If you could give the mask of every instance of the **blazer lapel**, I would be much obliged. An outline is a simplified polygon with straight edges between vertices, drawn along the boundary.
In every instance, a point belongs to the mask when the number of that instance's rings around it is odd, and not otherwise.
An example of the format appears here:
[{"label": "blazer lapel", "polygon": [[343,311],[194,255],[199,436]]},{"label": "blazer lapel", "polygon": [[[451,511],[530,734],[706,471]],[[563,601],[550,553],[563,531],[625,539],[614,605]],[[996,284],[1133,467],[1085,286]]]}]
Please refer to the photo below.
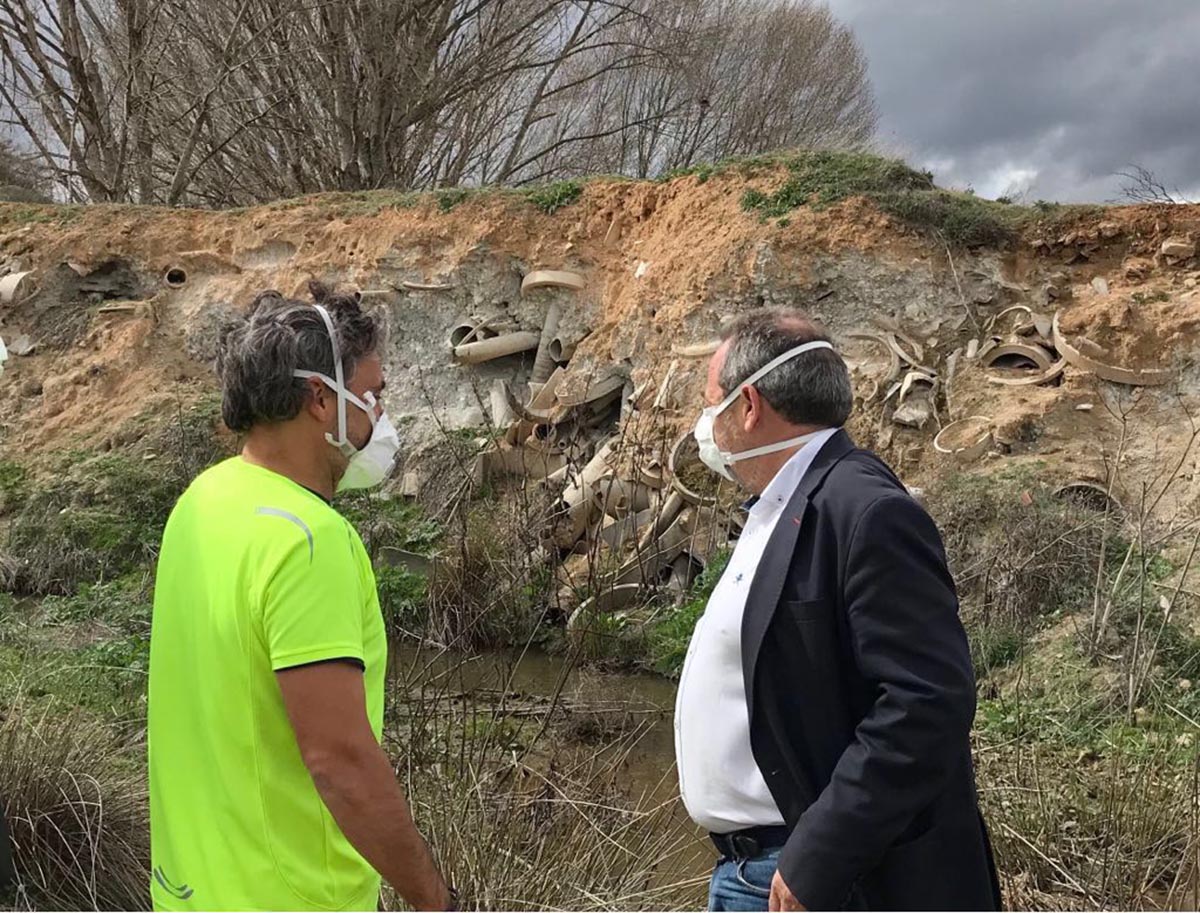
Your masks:
[{"label": "blazer lapel", "polygon": [[749,589],[742,624],[741,651],[748,710],[753,715],[753,692],[757,660],[765,636],[777,607],[792,559],[810,497],[834,466],[855,447],[844,430],[840,430],[826,442],[801,480],[778,521],[764,552]]}]

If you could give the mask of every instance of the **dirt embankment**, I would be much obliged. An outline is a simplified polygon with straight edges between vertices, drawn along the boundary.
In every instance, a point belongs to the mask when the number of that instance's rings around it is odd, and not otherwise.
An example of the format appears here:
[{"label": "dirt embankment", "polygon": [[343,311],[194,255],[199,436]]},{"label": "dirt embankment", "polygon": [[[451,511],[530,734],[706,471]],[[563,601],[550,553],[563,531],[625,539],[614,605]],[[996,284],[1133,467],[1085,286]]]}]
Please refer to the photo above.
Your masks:
[{"label": "dirt embankment", "polygon": [[[414,453],[435,434],[489,422],[489,386],[502,379],[526,402],[534,351],[474,366],[455,364],[447,337],[461,317],[486,318],[510,329],[538,332],[552,304],[562,312],[558,336],[574,351],[563,374],[563,391],[614,369],[650,399],[669,371],[673,383],[658,405],[666,422],[680,432],[695,420],[705,359],[691,353],[715,337],[724,318],[763,304],[803,307],[827,323],[851,359],[859,398],[852,428],[862,441],[883,451],[914,486],[956,461],[933,447],[939,428],[968,415],[989,418],[994,440],[973,465],[1039,459],[1057,476],[1103,478],[1120,445],[1129,473],[1145,475],[1188,438],[1200,377],[1191,366],[1200,305],[1194,241],[1200,236],[1200,208],[1118,207],[1027,223],[1019,240],[1000,249],[951,250],[934,235],[907,226],[860,197],[822,209],[800,206],[783,219],[765,221],[742,207],[747,188],[771,191],[783,177],[770,173],[686,176],[667,183],[592,182],[572,204],[550,214],[512,193],[397,199],[384,194],[328,195],[234,212],[173,211],[122,207],[67,209],[0,206],[0,272],[31,271],[0,310],[0,334],[13,350],[0,377],[2,456],[36,468],[48,454],[136,445],[146,424],[214,391],[209,365],[220,323],[265,287],[299,295],[312,277],[361,289],[389,326],[389,411],[399,419]],[[1098,361],[1130,371],[1171,369],[1171,378],[1152,387],[1110,382],[1073,363],[1042,383],[1000,384],[995,377],[1028,378],[1040,370],[1019,356],[987,366],[989,341],[1040,345],[1052,366],[1065,356],[1038,327],[1057,313],[1060,333]],[[584,279],[583,290],[522,291],[522,277],[535,269],[570,270]],[[900,341],[899,368],[879,339]],[[1190,481],[1177,495],[1182,510],[1194,497]]]}]

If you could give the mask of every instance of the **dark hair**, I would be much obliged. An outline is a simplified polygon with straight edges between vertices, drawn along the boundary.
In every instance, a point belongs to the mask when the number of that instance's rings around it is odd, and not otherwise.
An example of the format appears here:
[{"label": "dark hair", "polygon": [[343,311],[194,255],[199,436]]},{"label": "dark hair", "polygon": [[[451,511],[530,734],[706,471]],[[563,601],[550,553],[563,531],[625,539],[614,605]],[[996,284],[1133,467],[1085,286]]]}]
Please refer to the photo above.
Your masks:
[{"label": "dark hair", "polygon": [[[819,349],[806,352],[783,363],[752,384],[772,407],[792,424],[836,427],[843,425],[851,412],[853,397],[848,370],[842,358],[833,349]],[[717,381],[727,396],[755,372],[780,355],[807,342],[831,340],[822,327],[799,310],[784,308],[764,308],[741,316],[728,326],[721,337],[730,343]]]},{"label": "dark hair", "polygon": [[[216,367],[222,389],[222,417],[229,428],[238,433],[249,431],[255,424],[287,421],[299,414],[308,395],[308,383],[292,373],[300,368],[335,377],[332,346],[327,326],[312,303],[283,297],[278,291],[270,290],[257,294],[247,315],[221,328]],[[359,361],[379,348],[380,332],[375,320],[361,310],[358,295],[335,292],[315,281],[308,284],[314,302],[323,305],[333,321],[347,384],[353,375]]]}]

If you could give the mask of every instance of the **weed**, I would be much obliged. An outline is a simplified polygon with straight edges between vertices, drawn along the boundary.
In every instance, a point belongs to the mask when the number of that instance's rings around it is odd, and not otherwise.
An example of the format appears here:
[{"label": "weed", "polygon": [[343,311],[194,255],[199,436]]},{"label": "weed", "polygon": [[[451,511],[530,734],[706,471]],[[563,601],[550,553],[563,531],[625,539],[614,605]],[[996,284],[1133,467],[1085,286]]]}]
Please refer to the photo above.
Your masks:
[{"label": "weed", "polygon": [[524,192],[525,198],[532,204],[546,214],[553,214],[559,210],[576,202],[583,193],[583,184],[576,180],[564,180],[530,189]]},{"label": "weed", "polygon": [[704,613],[708,601],[731,557],[731,551],[723,550],[714,556],[695,583],[685,602],[651,625],[648,635],[651,668],[658,673],[676,678],[681,672],[691,638],[696,624]]},{"label": "weed", "polygon": [[362,492],[339,498],[336,504],[338,510],[358,530],[370,558],[377,561],[383,548],[392,547],[429,555],[436,547],[445,533],[439,525],[425,517],[420,507],[412,502],[395,498],[386,498],[374,493]]},{"label": "weed", "polygon": [[[9,529],[8,553],[18,564],[15,585],[17,593],[73,595],[83,583],[99,582],[154,563],[163,527],[177,499],[200,471],[227,453],[215,434],[215,398],[208,398],[187,408],[180,407],[174,419],[149,425],[136,448],[123,452],[66,454],[52,480],[37,487],[25,482],[15,482],[18,498],[3,497],[15,507]],[[10,471],[9,478],[21,478]]]},{"label": "weed", "polygon": [[1149,293],[1137,292],[1133,293],[1131,297],[1133,303],[1140,305],[1157,302],[1165,302],[1170,300],[1170,295],[1166,292],[1161,290]]},{"label": "weed", "polygon": [[445,188],[434,192],[434,196],[440,211],[443,213],[449,213],[456,207],[463,202],[471,195],[471,191],[464,188]]},{"label": "weed", "polygon": [[25,469],[18,464],[9,460],[1,460],[0,465],[0,517],[11,512],[19,507],[23,499],[27,477]]},{"label": "weed", "polygon": [[423,632],[428,620],[428,578],[399,567],[383,566],[376,570],[376,583],[382,614],[390,637]]}]

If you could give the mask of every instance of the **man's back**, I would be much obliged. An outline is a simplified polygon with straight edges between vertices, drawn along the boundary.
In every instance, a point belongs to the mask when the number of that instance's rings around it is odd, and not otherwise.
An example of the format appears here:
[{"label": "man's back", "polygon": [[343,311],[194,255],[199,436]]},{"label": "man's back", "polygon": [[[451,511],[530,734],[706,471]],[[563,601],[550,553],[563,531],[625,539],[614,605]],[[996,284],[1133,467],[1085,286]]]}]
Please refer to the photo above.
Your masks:
[{"label": "man's back", "polygon": [[148,723],[154,904],[161,909],[375,909],[380,878],[351,846],[330,815],[303,762],[274,673],[281,669],[343,658],[363,664],[368,717],[377,738],[381,730],[386,641],[369,561],[354,529],[317,495],[277,474],[235,457],[207,471],[185,492],[167,524],[158,570],[152,632]]}]

